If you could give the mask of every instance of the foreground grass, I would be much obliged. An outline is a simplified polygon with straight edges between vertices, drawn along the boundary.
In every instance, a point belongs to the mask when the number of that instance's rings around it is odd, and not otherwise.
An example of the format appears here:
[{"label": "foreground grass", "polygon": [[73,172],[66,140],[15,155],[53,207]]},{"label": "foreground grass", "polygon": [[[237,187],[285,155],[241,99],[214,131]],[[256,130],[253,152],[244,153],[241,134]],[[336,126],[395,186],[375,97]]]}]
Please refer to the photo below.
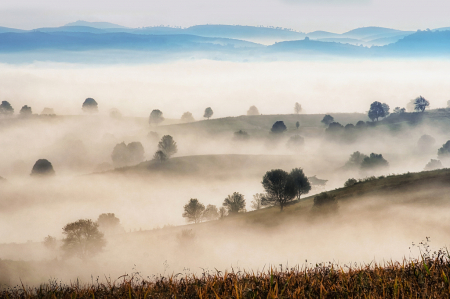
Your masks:
[{"label": "foreground grass", "polygon": [[384,265],[371,264],[362,266],[342,267],[333,264],[325,265],[317,265],[311,268],[294,268],[283,271],[277,271],[272,269],[262,273],[232,272],[205,273],[198,277],[194,275],[185,276],[180,274],[167,277],[159,277],[152,279],[144,279],[137,274],[131,277],[125,276],[116,282],[98,283],[83,286],[78,284],[65,285],[54,282],[35,288],[29,288],[22,286],[8,289],[0,292],[0,297],[5,298],[183,298],[316,298],[448,298],[450,294],[449,278],[450,272],[450,262],[448,254],[440,251],[432,258],[425,258],[401,262],[389,262]]}]

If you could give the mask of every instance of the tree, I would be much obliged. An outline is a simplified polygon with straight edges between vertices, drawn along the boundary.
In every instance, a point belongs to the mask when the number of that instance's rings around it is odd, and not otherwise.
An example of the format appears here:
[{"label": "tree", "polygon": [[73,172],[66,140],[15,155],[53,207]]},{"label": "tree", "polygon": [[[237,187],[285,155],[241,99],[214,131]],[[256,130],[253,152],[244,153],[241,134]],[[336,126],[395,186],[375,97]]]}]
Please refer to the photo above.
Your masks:
[{"label": "tree", "polygon": [[390,112],[389,113],[390,108],[388,104],[384,103],[382,103],[382,107],[385,115],[385,117],[389,116]]},{"label": "tree", "polygon": [[278,134],[282,133],[287,130],[287,128],[284,123],[283,121],[276,121],[273,125],[271,129],[271,132],[277,134]]},{"label": "tree", "polygon": [[205,206],[198,201],[198,199],[193,199],[191,198],[188,203],[184,207],[184,212],[182,215],[188,222],[192,222],[197,223],[201,222],[202,217],[205,210]]},{"label": "tree", "polygon": [[438,149],[438,158],[442,160],[443,159],[445,159],[450,158],[450,140],[448,140],[442,147]]},{"label": "tree", "polygon": [[216,206],[214,205],[207,205],[207,206],[204,212],[203,213],[203,218],[209,221],[213,220],[217,220],[219,217],[219,212]]},{"label": "tree", "polygon": [[32,110],[31,107],[30,107],[26,105],[22,107],[19,113],[20,113],[21,116],[28,116],[32,114]]},{"label": "tree", "polygon": [[402,114],[406,112],[406,109],[405,108],[395,107],[393,111],[394,114]]},{"label": "tree", "polygon": [[208,119],[209,121],[209,119],[213,114],[213,110],[209,107],[205,109],[204,115],[203,117]]},{"label": "tree", "polygon": [[334,123],[334,118],[330,115],[325,115],[321,121],[326,126],[328,127],[330,123],[331,124],[333,121]]},{"label": "tree", "polygon": [[164,121],[163,113],[160,110],[156,109],[154,111],[153,109],[149,117],[149,124],[152,125],[154,124],[157,125],[163,121]]},{"label": "tree", "polygon": [[258,115],[260,114],[258,108],[255,106],[251,106],[247,112],[247,115]]},{"label": "tree", "polygon": [[31,172],[31,176],[51,176],[55,174],[55,172],[52,165],[48,160],[44,159],[40,159],[36,161],[33,167]]},{"label": "tree", "polygon": [[296,114],[298,114],[302,111],[302,107],[301,106],[297,101],[294,106],[294,110]]},{"label": "tree", "polygon": [[176,153],[177,153],[177,145],[175,141],[173,140],[172,136],[168,135],[164,135],[161,140],[158,144],[158,149],[164,152],[165,155],[169,158]]},{"label": "tree", "polygon": [[224,206],[227,210],[229,212],[227,213],[232,215],[240,212],[244,212],[246,203],[245,202],[244,195],[241,194],[235,191],[232,195],[228,195],[225,199],[223,203],[223,208]]},{"label": "tree", "polygon": [[100,215],[99,216],[97,222],[99,226],[99,230],[103,232],[105,235],[109,235],[123,232],[124,230],[120,224],[120,219],[116,217],[114,213],[104,213]]},{"label": "tree", "polygon": [[353,178],[349,178],[344,184],[344,187],[349,187],[354,185],[358,183],[358,181],[357,180]]},{"label": "tree", "polygon": [[266,172],[263,178],[262,184],[267,194],[268,195],[264,198],[263,205],[270,204],[280,205],[280,211],[283,211],[284,206],[290,201],[294,199],[297,194],[297,190],[293,178],[285,171],[280,169],[276,169]]},{"label": "tree", "polygon": [[358,151],[357,151],[350,155],[350,156],[349,160],[346,162],[345,167],[348,168],[359,168],[364,159],[368,157],[367,155],[363,154]]},{"label": "tree", "polygon": [[98,103],[92,98],[87,98],[82,105],[82,110],[85,112],[90,113],[94,113],[98,112]]},{"label": "tree", "polygon": [[7,101],[2,101],[2,103],[0,105],[0,115],[12,115],[14,112],[14,110],[10,103]]},{"label": "tree", "polygon": [[238,130],[240,131],[234,132],[234,135],[233,140],[239,141],[248,140],[250,136],[249,135],[246,131],[242,130]]},{"label": "tree", "polygon": [[300,124],[298,120],[296,123],[296,129],[298,130],[300,126]]},{"label": "tree", "polygon": [[332,195],[326,192],[324,192],[314,197],[314,207],[319,209],[323,211],[333,211],[337,210],[338,206],[337,200],[335,195]]},{"label": "tree", "polygon": [[425,134],[419,138],[419,139],[417,143],[419,150],[424,151],[428,151],[432,149],[433,148],[436,141],[432,136]]},{"label": "tree", "polygon": [[368,111],[368,117],[373,121],[376,119],[378,121],[380,117],[385,117],[385,111],[382,104],[380,102],[376,101],[370,105],[369,113]]},{"label": "tree", "polygon": [[63,227],[63,233],[66,237],[62,240],[63,242],[62,249],[68,257],[72,256],[76,256],[84,260],[101,252],[106,244],[103,233],[100,232],[98,228],[98,224],[89,219],[81,219],[75,222],[70,223]]},{"label": "tree", "polygon": [[295,187],[296,195],[298,200],[300,199],[301,195],[309,193],[311,189],[311,185],[308,179],[301,168],[296,168],[291,171],[289,175],[293,180],[294,185]]},{"label": "tree", "polygon": [[304,138],[301,136],[297,134],[292,136],[291,136],[287,142],[286,146],[290,149],[295,150],[297,150],[303,147],[304,143]]},{"label": "tree", "polygon": [[255,209],[253,210],[258,210],[262,208],[263,206],[263,201],[265,197],[265,194],[261,193],[256,193],[258,194],[253,195],[253,199],[251,203],[251,208]]},{"label": "tree", "polygon": [[443,166],[440,160],[431,159],[430,162],[427,163],[424,169],[426,171],[434,170],[443,168]]},{"label": "tree", "polygon": [[344,128],[340,123],[336,122],[331,122],[328,127],[325,131],[327,132],[325,133],[335,133],[342,132]]},{"label": "tree", "polygon": [[194,122],[195,120],[191,112],[185,112],[181,117],[181,121],[184,122]]},{"label": "tree", "polygon": [[154,160],[157,162],[161,163],[167,161],[168,159],[167,155],[163,152],[163,151],[159,150],[156,152],[155,153],[153,157],[153,161]]},{"label": "tree", "polygon": [[46,107],[42,110],[41,115],[55,115],[54,109],[52,108],[51,108]]},{"label": "tree", "polygon": [[366,127],[366,122],[360,120],[360,121],[357,122],[355,127],[358,129],[361,129]]},{"label": "tree", "polygon": [[424,98],[421,95],[414,100],[414,109],[415,111],[419,111],[424,112],[426,108],[430,105],[429,101],[428,101]]},{"label": "tree", "polygon": [[134,165],[139,163],[143,161],[145,152],[143,147],[140,142],[132,142],[127,145],[123,142],[116,145],[113,150],[111,157],[115,167],[122,167],[130,165]]},{"label": "tree", "polygon": [[228,215],[228,211],[227,210],[225,207],[220,207],[219,212],[219,219],[222,219]]},{"label": "tree", "polygon": [[45,236],[43,243],[46,248],[51,251],[52,251],[56,250],[57,242],[56,238],[49,235],[46,238]]},{"label": "tree", "polygon": [[383,158],[384,157],[380,154],[371,153],[369,157],[365,157],[363,160],[361,164],[361,169],[363,170],[367,170],[371,169],[376,170],[381,170],[389,167],[389,163]]}]

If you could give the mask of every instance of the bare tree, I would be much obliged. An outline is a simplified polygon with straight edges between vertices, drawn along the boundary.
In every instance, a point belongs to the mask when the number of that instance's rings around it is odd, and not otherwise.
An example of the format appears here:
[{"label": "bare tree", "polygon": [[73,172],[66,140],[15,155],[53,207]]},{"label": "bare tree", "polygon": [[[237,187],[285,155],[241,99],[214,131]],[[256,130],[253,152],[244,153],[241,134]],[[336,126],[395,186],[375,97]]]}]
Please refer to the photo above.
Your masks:
[{"label": "bare tree", "polygon": [[212,220],[217,220],[219,217],[219,211],[215,205],[207,205],[207,206],[204,212],[203,213],[203,218],[209,221]]},{"label": "bare tree", "polygon": [[258,193],[254,195],[253,194],[253,199],[251,203],[251,208],[255,209],[253,210],[258,210],[262,208],[263,207],[263,203],[265,196],[266,195],[262,193]]}]

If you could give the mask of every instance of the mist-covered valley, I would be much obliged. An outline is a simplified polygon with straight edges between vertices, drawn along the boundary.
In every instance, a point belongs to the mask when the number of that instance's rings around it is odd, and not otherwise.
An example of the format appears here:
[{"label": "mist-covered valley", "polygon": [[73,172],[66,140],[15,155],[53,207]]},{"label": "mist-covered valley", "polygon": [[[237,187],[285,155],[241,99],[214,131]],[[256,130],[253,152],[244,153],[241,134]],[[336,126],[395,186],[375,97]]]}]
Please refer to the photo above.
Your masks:
[{"label": "mist-covered valley", "polygon": [[[0,122],[0,207],[0,252],[1,282],[5,287],[20,284],[37,285],[56,277],[66,283],[78,279],[87,283],[94,277],[115,279],[126,273],[139,272],[144,276],[162,275],[231,269],[260,271],[264,268],[334,262],[342,264],[379,262],[419,256],[418,248],[410,246],[430,236],[433,249],[447,246],[449,213],[447,168],[450,164],[444,144],[449,140],[448,79],[450,68],[445,60],[349,60],[333,59],[329,61],[242,63],[202,60],[140,65],[101,66],[36,62],[28,65],[2,65],[0,69],[0,101],[8,101],[15,113],[3,107]],[[105,243],[97,253],[82,259],[76,254],[68,256],[64,246],[63,227],[80,219],[91,219],[94,223],[103,213],[113,213],[120,221],[119,229],[112,232],[103,230]],[[253,195],[267,193],[262,183],[265,173],[275,169],[290,171],[301,167],[312,188],[298,199],[292,196],[282,213],[278,204],[269,204],[255,211]],[[242,194],[246,205],[237,213],[214,220],[199,219],[199,223],[189,224],[183,214],[190,199],[197,199],[201,204],[227,208],[223,200],[235,192]],[[51,164],[55,175],[30,175],[38,159],[47,159]],[[315,197],[325,191],[336,198],[332,210],[317,208]],[[171,136],[176,145],[176,153],[157,155],[164,136]],[[373,102],[388,103],[390,114],[370,120]],[[423,113],[414,109],[410,102],[422,95],[430,104]],[[96,111],[83,110],[86,98],[95,99]],[[441,162],[426,169],[431,172],[422,172],[431,159]],[[134,144],[134,157],[127,158],[129,144]],[[273,129],[277,121],[282,121],[286,129]],[[379,162],[371,153],[381,155],[388,165]],[[162,117],[150,117],[154,110],[162,111]],[[31,113],[20,112],[25,105],[31,107]],[[45,241],[50,235],[54,240],[50,247]],[[213,113],[208,117],[205,111],[209,106]],[[247,115],[253,105],[258,110]],[[181,116],[189,111],[193,118]],[[323,121],[329,114],[333,121]]]}]

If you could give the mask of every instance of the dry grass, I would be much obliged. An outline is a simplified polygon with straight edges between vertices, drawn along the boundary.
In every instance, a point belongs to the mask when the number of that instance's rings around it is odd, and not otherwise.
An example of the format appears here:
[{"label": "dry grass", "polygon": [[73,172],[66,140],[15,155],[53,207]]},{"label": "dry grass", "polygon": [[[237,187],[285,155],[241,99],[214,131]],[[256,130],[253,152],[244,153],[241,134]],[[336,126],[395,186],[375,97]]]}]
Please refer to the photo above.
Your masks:
[{"label": "dry grass", "polygon": [[389,262],[382,266],[375,264],[360,266],[317,265],[309,268],[294,268],[278,271],[272,269],[261,273],[235,272],[229,273],[225,272],[205,273],[198,277],[194,275],[185,276],[180,274],[167,277],[157,277],[144,279],[137,273],[132,276],[125,276],[114,282],[110,281],[106,283],[95,283],[88,285],[73,284],[69,285],[58,284],[56,281],[36,288],[29,288],[22,286],[11,288],[0,293],[0,297],[5,298],[184,298],[341,298],[448,298],[450,294],[449,278],[450,272],[450,261],[448,252],[440,251],[429,257],[425,254],[422,259],[399,262]]}]

